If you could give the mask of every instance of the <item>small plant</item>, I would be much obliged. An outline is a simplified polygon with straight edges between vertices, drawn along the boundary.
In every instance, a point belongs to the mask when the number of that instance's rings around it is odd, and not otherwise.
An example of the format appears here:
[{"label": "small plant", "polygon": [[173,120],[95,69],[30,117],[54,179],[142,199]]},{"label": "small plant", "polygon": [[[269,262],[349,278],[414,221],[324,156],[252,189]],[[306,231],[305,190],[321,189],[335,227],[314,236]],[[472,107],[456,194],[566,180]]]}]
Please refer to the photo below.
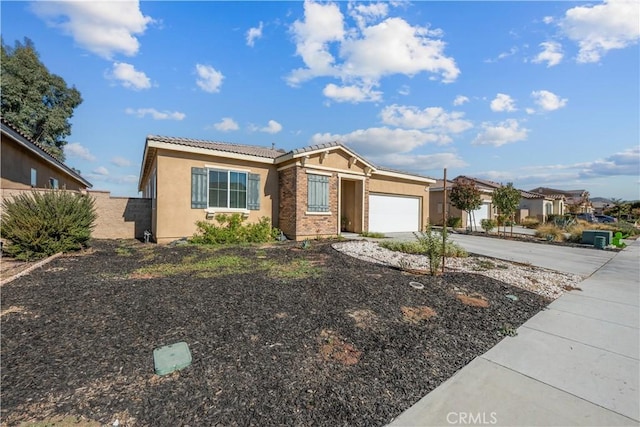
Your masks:
[{"label": "small plant", "polygon": [[446,247],[447,237],[446,230],[444,236],[442,234],[432,231],[431,225],[428,223],[425,232],[415,233],[419,243],[423,247],[423,251],[429,260],[429,270],[431,275],[436,275],[438,272],[441,265],[443,252],[443,240]]},{"label": "small plant", "polygon": [[281,232],[277,229],[272,227],[269,217],[262,217],[257,223],[247,224],[243,224],[245,219],[238,213],[230,215],[222,214],[215,215],[215,219],[218,224],[214,224],[204,221],[199,221],[196,223],[198,230],[196,234],[191,238],[191,242],[197,244],[235,244],[258,243],[265,243],[275,241]]},{"label": "small plant", "polygon": [[384,238],[386,237],[384,233],[376,232],[364,231],[360,233],[361,238],[362,237],[375,238]]},{"label": "small plant", "polygon": [[461,228],[462,226],[462,218],[460,217],[449,217],[447,220],[447,226],[451,228]]},{"label": "small plant", "polygon": [[548,241],[552,241],[561,242],[565,240],[564,232],[565,231],[557,227],[552,224],[545,224],[540,226],[536,229],[535,236],[544,239]]},{"label": "small plant", "polygon": [[497,222],[495,220],[491,219],[482,219],[481,222],[481,226],[484,231],[488,234],[497,226]]},{"label": "small plant", "polygon": [[502,328],[498,331],[498,335],[501,336],[516,336],[518,335],[517,328],[513,327],[510,323],[505,323]]},{"label": "small plant", "polygon": [[[533,229],[537,228],[540,224],[540,222],[538,218],[533,216],[527,216],[522,220],[521,225],[526,228]],[[547,221],[550,222],[552,221]]]},{"label": "small plant", "polygon": [[89,239],[97,217],[93,198],[61,190],[54,191],[22,193],[2,202],[2,210],[0,230],[0,236],[10,243],[3,248],[4,252],[20,260],[32,260],[46,257],[57,253],[79,250],[86,246]]}]

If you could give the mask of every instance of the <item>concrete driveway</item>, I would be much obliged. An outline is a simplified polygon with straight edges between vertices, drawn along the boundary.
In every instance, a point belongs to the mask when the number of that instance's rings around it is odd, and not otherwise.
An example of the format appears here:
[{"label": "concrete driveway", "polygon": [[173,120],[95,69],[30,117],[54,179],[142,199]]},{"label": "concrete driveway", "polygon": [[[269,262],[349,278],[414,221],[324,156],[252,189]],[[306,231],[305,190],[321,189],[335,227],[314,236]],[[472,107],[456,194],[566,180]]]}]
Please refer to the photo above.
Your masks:
[{"label": "concrete driveway", "polygon": [[[548,244],[527,242],[489,237],[460,234],[450,234],[450,240],[465,248],[469,253],[501,259],[540,267],[562,272],[576,274],[588,277],[613,258],[617,253],[616,251],[602,250],[591,248],[577,248],[566,246],[557,246]],[[396,240],[414,240],[416,236],[411,233],[387,233],[387,237]]]}]

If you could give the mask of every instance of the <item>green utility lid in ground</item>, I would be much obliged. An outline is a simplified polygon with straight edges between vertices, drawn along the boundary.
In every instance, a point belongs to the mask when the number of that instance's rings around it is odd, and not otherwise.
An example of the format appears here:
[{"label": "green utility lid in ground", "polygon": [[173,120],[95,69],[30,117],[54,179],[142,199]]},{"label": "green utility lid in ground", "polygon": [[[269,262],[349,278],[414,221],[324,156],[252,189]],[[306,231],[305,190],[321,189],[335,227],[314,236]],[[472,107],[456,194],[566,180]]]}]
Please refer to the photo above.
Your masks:
[{"label": "green utility lid in ground", "polygon": [[153,353],[154,357],[155,373],[159,375],[166,375],[178,370],[182,369],[190,365],[192,361],[191,353],[186,342],[179,342],[177,343],[154,349]]}]

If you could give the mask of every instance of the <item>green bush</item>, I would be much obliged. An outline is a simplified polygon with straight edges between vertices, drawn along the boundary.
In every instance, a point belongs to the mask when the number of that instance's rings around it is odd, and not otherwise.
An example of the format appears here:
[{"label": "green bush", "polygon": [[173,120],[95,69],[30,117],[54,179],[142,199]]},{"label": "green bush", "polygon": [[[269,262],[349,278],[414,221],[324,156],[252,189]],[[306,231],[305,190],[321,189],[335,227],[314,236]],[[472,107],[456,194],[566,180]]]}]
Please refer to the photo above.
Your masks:
[{"label": "green bush", "polygon": [[267,217],[262,217],[257,223],[243,224],[245,220],[241,214],[235,213],[230,215],[224,214],[217,214],[215,217],[217,224],[201,221],[196,222],[198,230],[195,235],[191,238],[191,242],[197,244],[231,244],[264,243],[274,241],[279,234],[279,230],[271,226],[271,220]]},{"label": "green bush", "polygon": [[0,234],[8,243],[3,249],[7,254],[21,260],[31,260],[43,258],[61,252],[67,252],[82,249],[89,240],[97,215],[95,211],[94,199],[88,196],[60,190],[55,191],[22,193],[2,202]]},{"label": "green bush", "polygon": [[488,234],[491,230],[497,227],[497,221],[496,221],[492,219],[482,219],[481,222],[481,226],[484,231]]},{"label": "green bush", "polygon": [[453,228],[461,228],[462,226],[462,218],[460,217],[449,217],[447,220],[447,226]]}]

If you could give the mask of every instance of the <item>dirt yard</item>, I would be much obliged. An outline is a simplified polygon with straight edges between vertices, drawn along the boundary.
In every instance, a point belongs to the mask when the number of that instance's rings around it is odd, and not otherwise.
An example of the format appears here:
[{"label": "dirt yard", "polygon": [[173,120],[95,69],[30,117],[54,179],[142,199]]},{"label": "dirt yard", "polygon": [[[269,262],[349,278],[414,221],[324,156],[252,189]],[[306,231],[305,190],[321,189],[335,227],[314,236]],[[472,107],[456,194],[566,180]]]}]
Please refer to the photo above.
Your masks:
[{"label": "dirt yard", "polygon": [[[96,241],[84,254],[61,257],[1,287],[1,336],[2,426],[38,420],[81,420],[80,425],[160,426],[171,425],[286,425],[367,426],[384,425],[496,343],[548,304],[542,297],[484,276],[468,273],[450,273],[436,277],[416,275],[342,255],[325,242],[313,242],[308,250],[295,243],[218,249],[189,246],[159,246],[131,241]],[[162,377],[154,374],[153,349],[181,341],[187,342],[194,360],[188,368]],[[424,283],[424,290],[409,286],[410,281]]]}]

